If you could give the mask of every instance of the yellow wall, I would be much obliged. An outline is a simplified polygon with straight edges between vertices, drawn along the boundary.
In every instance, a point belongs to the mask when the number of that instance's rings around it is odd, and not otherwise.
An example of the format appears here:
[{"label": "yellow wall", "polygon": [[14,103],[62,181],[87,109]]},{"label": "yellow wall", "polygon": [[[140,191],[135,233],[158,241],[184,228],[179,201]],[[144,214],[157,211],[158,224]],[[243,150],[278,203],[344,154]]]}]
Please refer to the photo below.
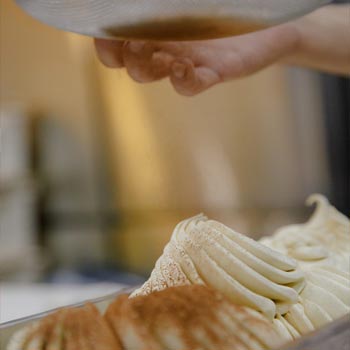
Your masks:
[{"label": "yellow wall", "polygon": [[[116,153],[115,166],[121,184],[120,203],[121,208],[165,208],[232,207],[244,205],[279,205],[292,200],[297,202],[301,194],[298,188],[298,158],[296,144],[297,140],[293,138],[293,118],[289,105],[288,90],[284,69],[276,67],[267,70],[253,77],[219,86],[195,98],[188,98],[177,95],[167,81],[146,85],[140,85],[131,81],[124,72],[115,72],[101,68],[103,93],[110,119],[113,147]],[[275,195],[271,197],[270,188],[279,188]]]},{"label": "yellow wall", "polygon": [[0,104],[3,109],[13,105],[18,105],[26,110],[49,113],[61,119],[75,129],[83,137],[87,138],[90,133],[88,124],[95,107],[95,102],[91,97],[91,90],[88,84],[90,79],[87,73],[93,57],[93,50],[91,39],[59,31],[42,24],[28,16],[17,7],[14,1],[8,0],[0,0],[0,49],[1,53],[0,76]]}]

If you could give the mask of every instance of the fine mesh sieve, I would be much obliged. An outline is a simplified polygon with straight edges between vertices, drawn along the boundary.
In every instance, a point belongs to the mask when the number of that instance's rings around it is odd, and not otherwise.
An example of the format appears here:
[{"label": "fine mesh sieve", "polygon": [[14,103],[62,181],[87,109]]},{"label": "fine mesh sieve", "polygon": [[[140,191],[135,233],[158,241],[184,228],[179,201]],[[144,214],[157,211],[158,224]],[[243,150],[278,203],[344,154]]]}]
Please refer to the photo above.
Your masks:
[{"label": "fine mesh sieve", "polygon": [[91,36],[106,38],[118,38],[164,40],[186,40],[215,38],[246,33],[284,22],[307,13],[331,1],[329,0],[15,0],[23,9],[34,17],[45,23],[61,29]]}]

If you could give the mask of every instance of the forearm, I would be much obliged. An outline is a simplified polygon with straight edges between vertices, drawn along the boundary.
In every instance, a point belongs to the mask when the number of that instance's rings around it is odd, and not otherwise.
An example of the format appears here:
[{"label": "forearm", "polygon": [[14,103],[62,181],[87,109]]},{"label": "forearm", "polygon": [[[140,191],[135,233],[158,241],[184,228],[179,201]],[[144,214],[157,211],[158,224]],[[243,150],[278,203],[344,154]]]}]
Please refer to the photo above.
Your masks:
[{"label": "forearm", "polygon": [[350,75],[350,5],[330,5],[316,11],[312,14],[296,21],[295,24],[299,34],[298,44],[296,50],[284,60],[286,63],[303,66],[337,74]]}]

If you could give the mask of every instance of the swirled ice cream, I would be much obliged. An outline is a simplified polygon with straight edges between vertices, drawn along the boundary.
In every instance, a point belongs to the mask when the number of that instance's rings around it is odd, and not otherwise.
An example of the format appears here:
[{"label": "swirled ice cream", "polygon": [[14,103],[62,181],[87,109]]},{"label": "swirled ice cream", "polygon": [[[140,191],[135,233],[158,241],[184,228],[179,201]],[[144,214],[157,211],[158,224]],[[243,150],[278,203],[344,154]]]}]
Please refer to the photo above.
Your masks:
[{"label": "swirled ice cream", "polygon": [[249,307],[259,311],[272,320],[275,328],[285,336],[294,339],[327,323],[349,313],[350,301],[350,228],[349,219],[330,205],[326,198],[320,195],[313,195],[308,199],[307,204],[317,203],[316,211],[306,224],[288,226],[280,229],[273,236],[265,238],[257,242],[213,220],[208,220],[203,214],[187,220],[177,225],[169,242],[165,248],[163,254],[158,260],[150,278],[133,296],[146,294],[172,286],[191,284],[204,284],[219,290],[237,304]]},{"label": "swirled ice cream", "polygon": [[283,327],[289,330],[294,340],[301,335],[306,334],[350,313],[350,274],[333,267],[319,266],[307,269],[309,270],[305,271],[306,284],[300,295],[299,302],[291,307],[286,314],[279,317]]},{"label": "swirled ice cream", "polygon": [[305,268],[316,265],[325,266],[333,266],[341,270],[349,272],[350,254],[350,222],[348,218],[333,207],[323,195],[312,195],[307,201],[308,205],[317,204],[316,210],[308,222],[304,224],[287,226],[280,229],[272,236],[261,239],[260,242],[269,247],[295,259]]},{"label": "swirled ice cream", "polygon": [[290,306],[298,302],[298,294],[304,286],[304,280],[303,273],[297,269],[297,264],[295,260],[277,252],[247,237],[232,230],[221,223],[207,219],[203,214],[184,221],[177,225],[170,241],[165,248],[163,254],[157,262],[149,280],[132,295],[148,294],[153,291],[161,290],[171,286],[185,284],[205,284],[212,287],[221,292],[237,304],[250,307],[261,312],[271,319],[279,312],[286,312]]},{"label": "swirled ice cream", "polygon": [[284,254],[295,258],[305,274],[305,286],[300,294],[299,303],[292,306],[288,312],[278,319],[282,322],[278,326],[289,330],[293,338],[314,330],[349,313],[350,309],[350,220],[331,206],[326,198],[320,195],[312,195],[306,203],[311,204],[317,203],[317,207],[311,219],[306,224],[286,226],[277,231],[275,235],[261,239],[262,243]]}]

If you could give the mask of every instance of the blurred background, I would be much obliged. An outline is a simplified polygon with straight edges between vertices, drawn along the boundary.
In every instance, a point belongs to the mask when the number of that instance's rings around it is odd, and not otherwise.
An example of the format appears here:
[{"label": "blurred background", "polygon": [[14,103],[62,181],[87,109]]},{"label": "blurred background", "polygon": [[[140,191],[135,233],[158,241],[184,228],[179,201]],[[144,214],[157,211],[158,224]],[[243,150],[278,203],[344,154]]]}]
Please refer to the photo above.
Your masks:
[{"label": "blurred background", "polygon": [[316,192],[326,194],[341,211],[349,213],[349,129],[348,80],[299,69],[274,66],[249,78],[219,86],[197,97],[189,98],[178,96],[167,81],[144,85],[135,84],[124,72],[105,69],[96,59],[92,39],[55,30],[36,21],[25,14],[10,0],[0,0],[0,224],[0,280],[2,284],[39,282],[49,284],[106,282],[120,284],[138,284],[148,275],[178,221],[201,212],[255,238],[273,232],[278,226],[306,220],[312,211],[303,204],[308,195]]}]

